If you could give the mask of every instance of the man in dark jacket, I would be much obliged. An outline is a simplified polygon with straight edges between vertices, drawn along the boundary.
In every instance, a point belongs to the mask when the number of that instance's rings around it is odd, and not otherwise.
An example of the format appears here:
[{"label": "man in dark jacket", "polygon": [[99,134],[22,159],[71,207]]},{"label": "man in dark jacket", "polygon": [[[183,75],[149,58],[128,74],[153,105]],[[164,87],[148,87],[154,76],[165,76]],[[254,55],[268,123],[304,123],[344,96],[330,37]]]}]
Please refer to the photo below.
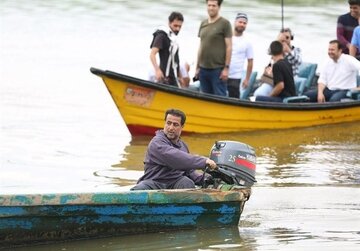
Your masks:
[{"label": "man in dark jacket", "polygon": [[138,181],[137,185],[130,190],[172,189],[177,189],[194,188],[196,184],[200,186],[203,174],[196,171],[195,169],[203,169],[207,166],[209,166],[211,170],[216,168],[216,163],[211,159],[204,157],[190,154],[188,147],[180,138],[181,132],[185,122],[186,118],[185,114],[181,110],[170,109],[165,112],[165,124],[163,130],[158,130],[148,146],[144,162],[144,174]]}]

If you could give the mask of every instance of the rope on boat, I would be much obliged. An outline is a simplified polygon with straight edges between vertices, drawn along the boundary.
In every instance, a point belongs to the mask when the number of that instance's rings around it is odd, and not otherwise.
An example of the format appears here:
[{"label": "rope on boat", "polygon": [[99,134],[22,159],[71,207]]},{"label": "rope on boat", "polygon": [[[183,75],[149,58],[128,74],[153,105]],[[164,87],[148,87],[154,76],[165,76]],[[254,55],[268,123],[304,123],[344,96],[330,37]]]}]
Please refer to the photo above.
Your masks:
[{"label": "rope on boat", "polygon": [[281,30],[285,29],[284,28],[284,0],[281,0],[281,21],[282,23]]}]

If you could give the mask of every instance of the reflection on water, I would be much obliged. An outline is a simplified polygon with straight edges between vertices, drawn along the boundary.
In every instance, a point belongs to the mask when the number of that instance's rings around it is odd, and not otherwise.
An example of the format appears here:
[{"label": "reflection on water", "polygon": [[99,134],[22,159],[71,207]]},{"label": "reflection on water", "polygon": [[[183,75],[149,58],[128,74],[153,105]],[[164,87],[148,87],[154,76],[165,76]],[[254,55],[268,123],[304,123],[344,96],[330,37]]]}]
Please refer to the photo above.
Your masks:
[{"label": "reflection on water", "polygon": [[[192,135],[183,136],[183,140],[188,143],[191,152],[208,157],[211,148],[216,140],[231,140],[243,142],[254,147],[257,155],[257,186],[299,186],[330,185],[356,185],[360,184],[360,136],[360,128],[357,123],[344,123],[346,124],[297,129],[263,131],[240,133],[226,134]],[[147,136],[134,137],[129,145],[125,147],[122,162],[115,164],[111,170],[114,182],[120,185],[130,185],[129,179],[137,177],[142,174],[144,154],[151,137]],[[130,177],[125,170],[129,171]]]},{"label": "reflection on water", "polygon": [[[182,250],[248,250],[246,251],[256,250],[256,240],[250,236],[242,237],[237,226],[236,227],[223,228],[206,230],[191,231],[180,231],[154,234],[138,235],[134,235],[125,237],[107,238],[96,240],[84,241],[76,243],[67,243],[56,245],[39,246],[35,249],[41,251],[70,250],[92,250],[94,245],[98,246],[100,250],[157,250],[162,251],[173,250],[177,249]],[[21,248],[17,251],[26,250],[30,250]]]}]

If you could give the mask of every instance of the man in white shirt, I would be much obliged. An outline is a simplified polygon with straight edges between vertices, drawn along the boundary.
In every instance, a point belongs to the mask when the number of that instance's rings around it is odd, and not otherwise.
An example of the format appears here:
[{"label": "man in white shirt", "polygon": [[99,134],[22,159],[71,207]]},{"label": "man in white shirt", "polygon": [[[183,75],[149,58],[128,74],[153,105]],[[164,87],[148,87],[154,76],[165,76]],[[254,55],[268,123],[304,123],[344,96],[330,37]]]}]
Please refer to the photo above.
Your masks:
[{"label": "man in white shirt", "polygon": [[[245,89],[248,85],[250,77],[252,72],[253,66],[253,56],[254,58],[253,48],[249,41],[247,41],[243,34],[246,29],[248,21],[247,15],[243,13],[238,13],[235,18],[234,29],[232,40],[232,51],[230,64],[229,69],[229,75],[227,83],[229,97],[239,98],[240,94],[240,87],[241,79],[244,78],[242,84],[241,89]],[[246,58],[247,60],[247,67],[245,77],[244,74],[244,67]]]},{"label": "man in white shirt", "polygon": [[342,53],[341,45],[338,40],[333,40],[329,42],[328,52],[329,58],[320,74],[318,81],[318,86],[317,90],[310,91],[304,94],[310,98],[310,102],[317,102],[322,103],[327,101],[332,102],[339,101],[344,98],[346,98],[346,94],[348,90],[355,89],[357,84],[357,75],[359,74],[360,66],[360,62],[353,57],[349,55]]}]

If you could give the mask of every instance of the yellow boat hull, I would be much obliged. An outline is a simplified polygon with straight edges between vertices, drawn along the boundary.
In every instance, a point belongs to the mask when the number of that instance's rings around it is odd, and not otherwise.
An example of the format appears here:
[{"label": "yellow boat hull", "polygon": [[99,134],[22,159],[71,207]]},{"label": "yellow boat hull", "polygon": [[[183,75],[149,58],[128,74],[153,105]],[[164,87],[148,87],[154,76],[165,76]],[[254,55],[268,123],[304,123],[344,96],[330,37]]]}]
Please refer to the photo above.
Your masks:
[{"label": "yellow boat hull", "polygon": [[164,122],[164,111],[169,108],[175,108],[184,111],[187,116],[187,121],[183,131],[191,133],[214,133],[235,132],[266,129],[275,129],[305,127],[356,121],[360,120],[360,101],[338,102],[320,104],[308,103],[285,104],[281,103],[254,102],[205,94],[170,86],[158,84],[112,72],[91,68],[92,72],[102,78],[127,126],[132,134],[142,134],[152,133],[159,128],[163,128]]}]

